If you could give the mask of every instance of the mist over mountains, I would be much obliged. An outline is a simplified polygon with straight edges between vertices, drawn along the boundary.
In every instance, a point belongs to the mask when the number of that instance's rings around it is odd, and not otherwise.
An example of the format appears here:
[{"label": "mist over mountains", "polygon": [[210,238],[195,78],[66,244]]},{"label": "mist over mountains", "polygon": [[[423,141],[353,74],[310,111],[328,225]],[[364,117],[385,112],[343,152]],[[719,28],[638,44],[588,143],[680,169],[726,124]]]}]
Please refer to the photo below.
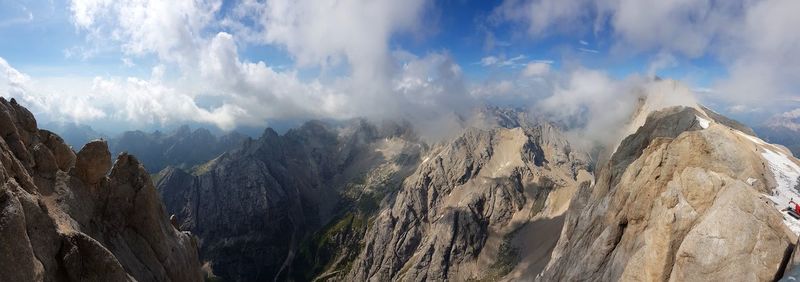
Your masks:
[{"label": "mist over mountains", "polygon": [[[446,131],[427,138],[409,121],[355,119],[339,122],[309,121],[280,135],[269,127],[256,139],[232,132],[218,137],[206,129],[183,126],[170,133],[130,131],[110,139],[89,141],[77,154],[54,133],[38,129],[32,115],[14,100],[5,103],[2,119],[9,121],[1,145],[7,151],[9,167],[2,218],[42,217],[41,222],[24,222],[7,232],[20,250],[33,250],[21,260],[0,254],[0,261],[15,261],[22,279],[45,275],[59,282],[84,278],[174,280],[288,281],[523,280],[666,280],[672,276],[685,280],[771,280],[795,270],[795,250],[800,224],[784,207],[800,194],[800,163],[787,148],[760,140],[752,129],[696,103],[687,88],[674,80],[654,80],[632,90],[633,110],[614,113],[625,120],[560,119],[519,108],[488,106],[472,109],[469,115],[453,115]],[[132,260],[147,249],[136,236],[148,237],[150,248],[171,248],[157,263]],[[50,227],[66,252],[45,247],[53,238],[22,239],[26,231]],[[113,231],[121,215],[133,218],[137,235]],[[94,134],[89,127],[73,127],[75,140]],[[41,201],[40,209],[12,209],[24,201]],[[133,204],[123,215],[106,208]],[[180,265],[180,272],[152,270]],[[726,247],[709,249],[709,241]],[[110,234],[123,234],[121,239],[107,239]],[[141,215],[156,221],[138,222]]]},{"label": "mist over mountains", "polygon": [[0,281],[70,282],[85,281],[221,282],[282,281],[789,281],[800,279],[800,202],[800,83],[800,0],[502,0],[492,1],[382,0],[53,0],[49,1],[0,1]]}]

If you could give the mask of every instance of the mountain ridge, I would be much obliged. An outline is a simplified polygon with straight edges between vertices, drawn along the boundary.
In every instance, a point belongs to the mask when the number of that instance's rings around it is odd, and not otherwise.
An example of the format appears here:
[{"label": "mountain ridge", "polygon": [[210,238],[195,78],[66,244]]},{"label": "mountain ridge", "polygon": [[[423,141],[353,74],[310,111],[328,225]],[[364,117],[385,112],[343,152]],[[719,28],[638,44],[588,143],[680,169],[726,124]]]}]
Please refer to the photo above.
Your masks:
[{"label": "mountain ridge", "polygon": [[163,206],[148,174],[135,157],[127,154],[120,154],[112,165],[112,158],[105,141],[97,140],[87,143],[77,154],[58,136],[47,130],[38,129],[36,121],[32,114],[13,99],[8,101],[0,97],[0,180],[3,184],[0,188],[0,270],[8,281],[198,281],[202,279],[195,237],[190,233],[175,229],[169,222]]}]

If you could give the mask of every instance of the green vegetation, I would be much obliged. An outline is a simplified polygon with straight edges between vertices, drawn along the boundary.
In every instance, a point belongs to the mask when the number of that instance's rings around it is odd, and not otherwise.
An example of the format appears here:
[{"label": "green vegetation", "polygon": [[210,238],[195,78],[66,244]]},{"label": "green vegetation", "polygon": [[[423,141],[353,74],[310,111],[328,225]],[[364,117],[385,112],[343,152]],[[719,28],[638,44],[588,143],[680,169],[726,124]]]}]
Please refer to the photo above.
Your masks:
[{"label": "green vegetation", "polygon": [[358,255],[364,247],[363,237],[372,226],[375,220],[375,216],[380,209],[381,201],[390,193],[400,187],[400,179],[396,177],[394,168],[390,166],[381,166],[369,172],[357,176],[350,180],[341,190],[341,198],[336,209],[338,213],[331,221],[314,234],[306,238],[301,242],[297,256],[292,264],[291,278],[297,281],[310,281],[316,278],[332,278],[347,273]]},{"label": "green vegetation", "polygon": [[301,242],[297,255],[292,266],[291,279],[298,281],[310,281],[316,278],[333,278],[346,273],[350,270],[354,261],[363,248],[363,238],[369,228],[374,224],[375,214],[379,211],[381,202],[387,194],[400,187],[400,182],[394,176],[394,170],[389,167],[381,167],[359,175],[342,187],[341,198],[337,208],[339,212],[331,221],[317,232]]},{"label": "green vegetation", "polygon": [[361,242],[369,221],[365,214],[359,213],[346,213],[343,217],[333,221],[326,226],[319,232],[303,242],[300,247],[298,257],[293,268],[292,278],[301,281],[308,281],[325,272],[332,273],[346,273],[351,267],[353,262],[363,246]]},{"label": "green vegetation", "polygon": [[193,175],[198,176],[202,175],[206,173],[211,170],[216,162],[218,161],[219,157],[216,158],[211,160],[205,163],[198,165],[194,166],[190,171],[191,171]]}]

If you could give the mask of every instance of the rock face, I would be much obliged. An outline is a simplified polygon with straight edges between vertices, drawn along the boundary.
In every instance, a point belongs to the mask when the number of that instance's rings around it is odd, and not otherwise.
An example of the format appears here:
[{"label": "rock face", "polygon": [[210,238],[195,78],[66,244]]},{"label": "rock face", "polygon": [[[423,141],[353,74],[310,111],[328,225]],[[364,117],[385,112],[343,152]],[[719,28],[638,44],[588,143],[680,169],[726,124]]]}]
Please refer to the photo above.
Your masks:
[{"label": "rock face", "polygon": [[[502,115],[491,116],[494,109],[482,117],[481,128],[466,129],[458,138],[443,141],[430,147],[417,139],[408,124],[387,123],[378,126],[359,120],[338,127],[319,122],[311,122],[282,136],[268,129],[260,139],[246,142],[242,148],[226,153],[191,173],[173,168],[165,168],[157,185],[170,212],[175,214],[182,229],[193,231],[201,240],[201,256],[221,279],[240,281],[286,280],[308,281],[313,279],[354,281],[373,280],[463,280],[474,278],[526,277],[528,269],[543,268],[560,230],[562,215],[580,182],[590,183],[586,155],[572,148],[558,130],[549,124],[531,125],[521,121],[513,111],[499,111]],[[526,252],[538,244],[542,245],[542,252]],[[529,234],[551,234],[540,241],[537,237]]]},{"label": "rock face", "polygon": [[768,281],[780,277],[789,251],[796,238],[789,228],[793,223],[778,210],[788,204],[776,200],[780,186],[763,155],[766,151],[785,152],[731,126],[730,122],[708,114],[702,108],[672,107],[650,114],[644,124],[620,144],[608,163],[599,171],[595,187],[583,187],[575,197],[567,214],[559,242],[546,269],[539,278],[544,281],[723,281]]},{"label": "rock face", "polygon": [[[384,281],[395,280],[408,281],[443,280],[464,281],[470,279],[496,280],[507,275],[518,278],[528,276],[527,269],[536,267],[533,262],[549,255],[546,251],[534,258],[521,244],[515,244],[515,234],[546,233],[537,222],[560,216],[566,209],[572,195],[582,179],[587,186],[592,178],[586,171],[587,163],[586,155],[572,150],[564,137],[548,123],[532,127],[498,128],[485,130],[469,129],[461,136],[452,141],[434,147],[428,152],[415,172],[405,180],[393,202],[381,210],[365,237],[364,247],[344,280],[349,281]],[[521,239],[546,240],[533,236]],[[556,224],[550,229],[559,230],[561,225]]]},{"label": "rock face", "polygon": [[[213,269],[215,275],[235,281],[249,281],[286,280],[289,276],[304,280],[315,271],[324,271],[325,264],[317,265],[315,261],[335,261],[339,254],[334,250],[322,250],[324,244],[312,243],[312,234],[326,227],[333,228],[337,222],[357,222],[360,229],[364,213],[375,209],[393,184],[411,171],[418,161],[422,146],[404,124],[386,124],[379,127],[357,119],[344,127],[334,127],[314,120],[281,136],[269,128],[260,139],[245,141],[242,148],[226,153],[197,169],[192,174],[170,167],[161,172],[158,188],[170,212],[176,214],[179,226],[198,235],[201,240],[201,256]],[[343,241],[358,242],[361,233],[336,234]],[[305,263],[294,265],[297,256],[302,256]]]},{"label": "rock face", "polygon": [[48,131],[38,129],[33,115],[14,101],[0,98],[0,215],[0,272],[4,281],[198,281],[202,279],[195,241],[190,233],[177,230],[170,225],[156,191],[146,171],[134,157],[126,154],[120,155],[112,167],[110,155],[104,141],[92,141],[76,155],[58,136]]},{"label": "rock face", "polygon": [[96,184],[105,177],[111,167],[111,156],[106,141],[100,140],[95,140],[88,143],[81,149],[77,155],[75,165],[75,173],[84,183],[91,184]]},{"label": "rock face", "polygon": [[[457,137],[429,145],[417,139],[408,125],[391,124],[375,125],[359,120],[339,126],[314,121],[281,136],[269,129],[264,135],[189,172],[171,167],[162,171],[157,187],[174,219],[173,224],[198,234],[205,272],[232,281],[471,281],[664,281],[775,280],[798,260],[791,257],[800,222],[781,212],[790,199],[800,199],[800,162],[784,147],[769,144],[755,137],[751,129],[702,107],[673,106],[681,102],[665,99],[680,86],[670,81],[658,88],[664,101],[642,100],[642,108],[635,112],[630,126],[618,130],[627,136],[608,150],[595,181],[587,155],[571,146],[564,135],[551,123],[529,120],[520,112],[492,107],[463,122],[480,124],[463,130]],[[32,159],[70,159],[32,149]]]}]

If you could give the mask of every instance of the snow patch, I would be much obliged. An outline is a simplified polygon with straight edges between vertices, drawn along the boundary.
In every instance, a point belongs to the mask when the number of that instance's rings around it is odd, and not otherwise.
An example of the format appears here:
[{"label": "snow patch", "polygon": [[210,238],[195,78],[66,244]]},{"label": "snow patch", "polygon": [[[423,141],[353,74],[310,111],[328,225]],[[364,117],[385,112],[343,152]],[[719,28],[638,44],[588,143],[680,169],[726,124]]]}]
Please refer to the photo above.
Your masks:
[{"label": "snow patch", "polygon": [[709,127],[710,123],[710,121],[701,117],[696,115],[696,119],[701,127],[704,129],[706,129]]},{"label": "snow patch", "polygon": [[740,131],[736,131],[737,134],[743,137],[744,137],[754,143],[762,145],[766,145],[767,143],[760,139],[756,137],[744,133]]},{"label": "snow patch", "polygon": [[757,183],[757,179],[751,177],[749,178],[748,178],[746,182],[747,184],[752,186],[756,181]]},{"label": "snow patch", "polygon": [[[798,183],[800,180],[800,166],[793,161],[792,158],[779,151],[768,149],[769,144],[759,138],[744,133],[740,131],[736,131],[737,134],[749,140],[755,144],[760,148],[762,158],[766,161],[769,168],[772,174],[775,178],[776,187],[773,188],[771,195],[764,195],[774,203],[775,208],[779,210],[783,216],[783,222],[794,233],[800,235],[800,221],[788,215],[783,210],[790,206],[789,202],[793,200],[800,202],[800,193]],[[753,185],[757,180],[752,178],[748,178],[746,183]]]},{"label": "snow patch", "polygon": [[[766,196],[775,203],[777,208],[781,210],[788,206],[790,201],[794,199],[800,201],[800,193],[797,189],[800,178],[800,166],[795,163],[787,156],[779,152],[776,152],[762,147],[762,156],[767,162],[770,170],[775,178],[776,187],[772,191],[772,195]],[[790,217],[784,213],[784,223],[796,234],[800,234],[800,221]]]}]

